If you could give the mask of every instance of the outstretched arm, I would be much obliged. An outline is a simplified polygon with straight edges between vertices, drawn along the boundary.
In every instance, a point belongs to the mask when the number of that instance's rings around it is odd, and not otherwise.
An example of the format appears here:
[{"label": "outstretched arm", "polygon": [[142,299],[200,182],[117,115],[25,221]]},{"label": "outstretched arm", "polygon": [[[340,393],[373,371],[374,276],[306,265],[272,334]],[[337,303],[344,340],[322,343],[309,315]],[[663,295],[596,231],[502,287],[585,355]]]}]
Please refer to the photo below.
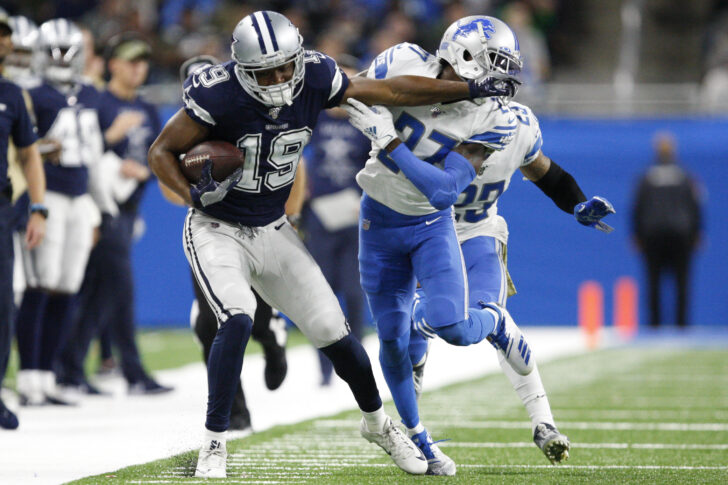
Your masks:
[{"label": "outstretched arm", "polygon": [[478,82],[470,80],[468,82],[444,80],[408,75],[406,76],[397,76],[387,79],[372,79],[361,77],[352,77],[342,99],[342,105],[351,97],[370,105],[409,106],[414,106],[496,96],[505,96],[514,95],[515,89],[511,82],[487,78]]},{"label": "outstretched arm", "polygon": [[572,176],[540,151],[535,161],[521,168],[522,173],[530,180],[534,182],[546,195],[550,197],[559,208],[568,213],[573,213],[580,224],[596,228],[604,232],[610,232],[614,229],[600,220],[610,213],[615,213],[611,203],[604,198],[596,196],[588,201],[575,180]]}]

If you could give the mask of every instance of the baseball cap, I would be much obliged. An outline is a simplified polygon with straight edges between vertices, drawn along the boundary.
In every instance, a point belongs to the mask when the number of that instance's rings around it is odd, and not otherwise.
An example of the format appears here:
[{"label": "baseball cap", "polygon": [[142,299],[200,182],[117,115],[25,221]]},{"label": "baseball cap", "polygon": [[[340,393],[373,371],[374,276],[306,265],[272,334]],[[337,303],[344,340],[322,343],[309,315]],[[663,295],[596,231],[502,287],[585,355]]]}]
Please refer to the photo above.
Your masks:
[{"label": "baseball cap", "polygon": [[0,8],[0,26],[4,27],[8,30],[11,34],[13,30],[9,20],[9,17],[7,13],[4,9]]},{"label": "baseball cap", "polygon": [[109,41],[107,55],[109,59],[117,58],[129,61],[149,58],[151,54],[151,46],[136,33],[128,32],[114,37]]}]

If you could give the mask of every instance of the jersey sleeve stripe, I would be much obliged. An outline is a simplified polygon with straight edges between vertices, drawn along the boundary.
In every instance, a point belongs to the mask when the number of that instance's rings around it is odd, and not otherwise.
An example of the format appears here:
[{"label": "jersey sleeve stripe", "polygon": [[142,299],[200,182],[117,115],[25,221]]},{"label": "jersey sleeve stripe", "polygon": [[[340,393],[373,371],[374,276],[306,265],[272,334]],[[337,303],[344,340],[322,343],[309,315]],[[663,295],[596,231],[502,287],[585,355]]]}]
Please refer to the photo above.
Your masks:
[{"label": "jersey sleeve stripe", "polygon": [[531,150],[528,152],[524,158],[525,161],[529,162],[533,161],[533,160],[538,153],[542,147],[543,143],[542,137],[539,133],[539,135]]},{"label": "jersey sleeve stripe", "polygon": [[196,118],[209,125],[216,125],[216,122],[210,113],[199,105],[195,100],[191,98],[185,90],[183,98],[185,106]]},{"label": "jersey sleeve stripe", "polygon": [[275,36],[274,30],[272,27],[271,21],[267,11],[264,11],[263,14],[267,28],[271,38],[274,51],[278,51],[279,49],[276,37]]},{"label": "jersey sleeve stripe", "polygon": [[341,89],[343,81],[341,70],[337,66],[335,69],[336,72],[332,81],[332,88],[328,100],[330,100],[339,93],[340,88]]}]

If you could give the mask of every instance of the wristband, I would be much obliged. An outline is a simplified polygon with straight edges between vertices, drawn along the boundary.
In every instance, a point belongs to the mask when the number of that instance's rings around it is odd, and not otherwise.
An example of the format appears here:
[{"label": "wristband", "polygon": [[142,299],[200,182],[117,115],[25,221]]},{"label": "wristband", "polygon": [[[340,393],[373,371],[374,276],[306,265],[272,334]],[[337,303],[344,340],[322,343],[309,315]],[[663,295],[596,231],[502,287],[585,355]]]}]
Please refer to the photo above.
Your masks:
[{"label": "wristband", "polygon": [[47,207],[43,204],[41,203],[35,203],[30,205],[29,212],[31,214],[37,213],[41,215],[44,219],[48,218],[49,211]]}]

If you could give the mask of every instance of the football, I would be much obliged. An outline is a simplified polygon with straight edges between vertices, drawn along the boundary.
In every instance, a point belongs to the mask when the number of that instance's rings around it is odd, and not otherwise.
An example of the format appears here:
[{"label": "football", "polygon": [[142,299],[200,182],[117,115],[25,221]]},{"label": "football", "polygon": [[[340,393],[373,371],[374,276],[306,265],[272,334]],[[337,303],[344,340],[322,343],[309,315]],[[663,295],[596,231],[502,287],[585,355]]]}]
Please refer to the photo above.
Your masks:
[{"label": "football", "polygon": [[244,161],[243,153],[237,147],[230,143],[222,141],[205,141],[190,149],[180,161],[180,167],[187,180],[194,184],[199,181],[203,167],[208,160],[212,161],[212,176],[215,181],[221,182],[237,169],[243,167]]}]

